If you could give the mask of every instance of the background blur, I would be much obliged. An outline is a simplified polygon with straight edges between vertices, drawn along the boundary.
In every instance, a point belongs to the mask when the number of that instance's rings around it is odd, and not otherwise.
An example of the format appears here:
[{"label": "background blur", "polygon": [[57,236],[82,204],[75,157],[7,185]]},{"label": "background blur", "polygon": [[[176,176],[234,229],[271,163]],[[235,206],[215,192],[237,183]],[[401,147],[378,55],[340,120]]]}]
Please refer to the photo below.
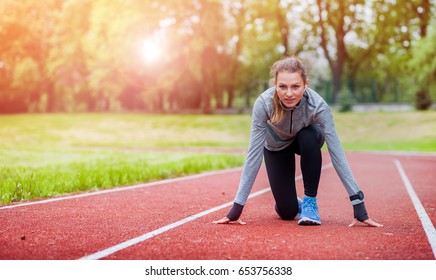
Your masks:
[{"label": "background blur", "polygon": [[276,0],[263,1],[201,0],[1,0],[0,8],[0,113],[71,112],[145,112],[162,113],[239,111],[250,106],[256,97],[269,85],[269,68],[274,61],[286,55],[298,54],[308,66],[311,87],[315,89],[331,104],[366,103],[397,103],[410,104],[419,109],[427,109],[436,98],[436,41],[435,0],[388,0],[384,1],[342,0],[310,0],[306,1]]}]

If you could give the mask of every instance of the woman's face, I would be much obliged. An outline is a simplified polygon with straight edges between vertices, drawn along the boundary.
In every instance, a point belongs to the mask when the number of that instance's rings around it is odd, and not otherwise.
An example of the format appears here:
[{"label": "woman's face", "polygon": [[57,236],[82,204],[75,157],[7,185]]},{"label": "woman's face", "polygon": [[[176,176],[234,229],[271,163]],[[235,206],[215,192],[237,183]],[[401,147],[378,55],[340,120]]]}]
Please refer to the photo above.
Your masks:
[{"label": "woman's face", "polygon": [[292,73],[288,72],[279,72],[277,76],[277,80],[275,82],[276,89],[279,98],[285,107],[289,108],[293,108],[298,104],[302,97],[305,89],[308,83],[308,80],[304,81],[303,80],[300,74],[296,72]]}]

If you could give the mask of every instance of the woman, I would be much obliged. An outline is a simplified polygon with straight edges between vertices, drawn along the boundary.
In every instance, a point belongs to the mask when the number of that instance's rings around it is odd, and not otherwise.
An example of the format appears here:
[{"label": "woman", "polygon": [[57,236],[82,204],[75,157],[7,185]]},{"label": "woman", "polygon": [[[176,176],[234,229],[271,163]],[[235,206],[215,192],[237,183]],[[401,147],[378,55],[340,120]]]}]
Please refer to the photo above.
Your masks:
[{"label": "woman", "polygon": [[[349,226],[353,226],[360,222],[376,227],[383,227],[369,218],[364,203],[364,197],[357,185],[347,161],[341,144],[335,129],[333,117],[327,103],[314,91],[307,87],[308,81],[305,67],[297,57],[287,57],[274,63],[271,70],[271,75],[274,80],[274,87],[268,89],[259,96],[255,102],[252,115],[252,123],[249,148],[238,190],[232,207],[226,217],[213,222],[217,224],[225,224],[233,222],[245,224],[240,218],[242,211],[264,158],[272,193],[276,203],[275,209],[280,218],[284,220],[291,220],[299,216],[298,225],[321,225],[316,198],[320,178],[322,162],[321,148],[326,141],[334,168],[350,197],[354,212],[354,219]],[[304,197],[302,201],[297,197],[295,182],[295,153],[301,156],[300,162],[304,185]]]}]

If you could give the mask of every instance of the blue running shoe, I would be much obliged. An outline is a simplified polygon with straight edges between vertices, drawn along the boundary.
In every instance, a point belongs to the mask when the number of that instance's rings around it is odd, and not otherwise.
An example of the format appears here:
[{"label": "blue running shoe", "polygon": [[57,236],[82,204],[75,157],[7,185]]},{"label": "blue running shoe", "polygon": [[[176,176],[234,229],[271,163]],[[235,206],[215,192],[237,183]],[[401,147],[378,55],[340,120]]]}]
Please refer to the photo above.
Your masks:
[{"label": "blue running shoe", "polygon": [[317,205],[316,198],[309,197],[305,196],[301,206],[301,213],[300,218],[298,222],[299,225],[320,225],[321,223],[318,211],[318,207]]}]

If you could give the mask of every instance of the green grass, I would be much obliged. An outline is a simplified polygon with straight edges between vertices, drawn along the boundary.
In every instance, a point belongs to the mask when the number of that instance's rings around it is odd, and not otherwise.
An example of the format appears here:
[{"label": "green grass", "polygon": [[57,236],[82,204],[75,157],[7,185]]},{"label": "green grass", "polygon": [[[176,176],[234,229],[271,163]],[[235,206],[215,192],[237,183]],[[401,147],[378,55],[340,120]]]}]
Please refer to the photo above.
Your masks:
[{"label": "green grass", "polygon": [[[50,197],[66,193],[82,191],[104,189],[112,187],[163,179],[210,170],[225,168],[242,165],[242,156],[222,155],[183,153],[141,153],[129,151],[109,151],[101,152],[91,151],[85,152],[63,152],[61,155],[57,154],[33,152],[20,153],[33,160],[26,162],[20,159],[12,159],[12,164],[0,166],[0,196],[3,203],[35,198]],[[12,154],[10,158],[17,157],[11,153],[3,152],[1,157],[7,157]]]},{"label": "green grass", "polygon": [[245,115],[231,116],[167,115],[115,114],[57,114],[55,115],[18,115],[0,116],[0,135],[3,140],[0,144],[0,148],[29,149],[52,147],[64,149],[70,147],[153,147],[245,147],[249,131],[250,117]]},{"label": "green grass", "polygon": [[[243,154],[232,154],[216,153],[212,154],[196,153],[190,148],[247,148],[251,119],[249,115],[155,115],[133,114],[55,114],[51,115],[0,115],[0,205],[29,199],[49,197],[75,192],[101,189],[169,178],[211,170],[223,169],[242,165],[245,159]],[[338,132],[346,150],[377,150],[436,151],[436,112],[370,113],[334,113]]]},{"label": "green grass", "polygon": [[[188,148],[208,147],[217,148],[235,148],[247,146],[250,116],[208,116],[188,115],[184,116],[125,114],[56,114],[54,115],[10,115],[0,116],[0,204],[38,198],[50,197],[73,192],[101,189],[198,173],[205,171],[241,166],[244,160],[244,154],[229,154],[219,153],[209,154],[195,153]],[[182,147],[172,152],[164,152],[156,150]]]},{"label": "green grass", "polygon": [[390,113],[386,112],[358,113],[335,113],[335,120],[336,126],[345,150],[363,151],[368,150],[386,150],[411,151],[432,152],[436,151],[436,111],[430,111],[426,112],[400,112]]}]

